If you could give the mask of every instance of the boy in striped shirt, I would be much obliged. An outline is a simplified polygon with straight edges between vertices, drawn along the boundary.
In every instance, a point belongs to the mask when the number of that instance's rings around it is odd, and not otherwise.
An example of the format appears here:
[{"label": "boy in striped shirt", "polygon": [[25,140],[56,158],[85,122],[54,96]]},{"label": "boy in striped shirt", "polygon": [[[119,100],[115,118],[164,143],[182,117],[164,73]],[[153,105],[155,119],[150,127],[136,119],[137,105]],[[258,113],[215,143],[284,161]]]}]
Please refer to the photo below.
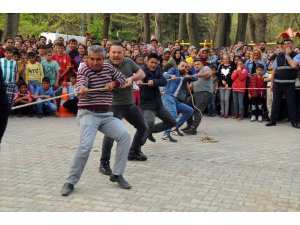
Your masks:
[{"label": "boy in striped shirt", "polygon": [[4,55],[5,57],[0,59],[0,66],[2,70],[3,74],[4,83],[5,83],[9,106],[12,107],[13,103],[14,96],[15,92],[17,89],[16,82],[19,80],[17,63],[16,61],[12,59],[13,53],[12,49],[10,48],[5,48],[4,51]]}]

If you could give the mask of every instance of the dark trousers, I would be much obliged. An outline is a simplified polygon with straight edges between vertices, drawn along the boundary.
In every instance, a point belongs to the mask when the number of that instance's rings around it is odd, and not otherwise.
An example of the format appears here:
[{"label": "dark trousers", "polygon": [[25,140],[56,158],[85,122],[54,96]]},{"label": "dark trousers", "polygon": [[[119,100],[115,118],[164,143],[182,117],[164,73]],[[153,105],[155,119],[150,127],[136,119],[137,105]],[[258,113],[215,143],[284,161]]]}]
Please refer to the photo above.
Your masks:
[{"label": "dark trousers", "polygon": [[78,99],[77,97],[73,97],[75,98],[66,101],[63,105],[63,107],[64,107],[70,111],[72,113],[76,115],[77,115],[78,109],[77,102],[78,104]]},{"label": "dark trousers", "polygon": [[[143,110],[143,114],[146,121],[149,127],[149,129],[145,138],[142,142],[143,142],[144,145],[146,141],[148,136],[152,133],[158,133],[176,126],[177,124],[176,119],[174,119],[170,113],[163,107],[160,108],[151,110]],[[157,117],[163,121],[155,124],[155,117]]]},{"label": "dark trousers", "polygon": [[[28,115],[32,115],[33,113],[33,106],[29,106],[21,108],[20,108],[13,111],[15,114]],[[21,103],[17,103],[15,104],[14,105],[14,106],[25,105]]]},{"label": "dark trousers", "polygon": [[[193,95],[194,99],[194,103],[195,105],[198,109],[194,108],[194,112],[192,116],[187,120],[187,124],[190,126],[195,127],[193,128],[197,129],[201,122],[202,116],[201,114],[203,114],[205,110],[211,102],[212,98],[212,93],[208,92],[195,92]],[[192,107],[194,107],[192,103],[192,98],[190,95],[187,100],[187,104]],[[201,113],[197,110],[200,109]]]},{"label": "dark trousers", "polygon": [[[130,149],[130,153],[137,153],[141,150],[141,146],[144,139],[148,137],[146,135],[148,128],[148,126],[142,114],[139,109],[135,104],[131,104],[131,105],[112,106],[112,111],[115,117],[121,120],[124,118],[132,125],[137,129],[132,142]],[[103,140],[102,149],[102,155],[100,161],[102,163],[104,163],[110,160],[111,154],[111,148],[112,150],[114,140],[105,135]]]},{"label": "dark trousers", "polygon": [[262,116],[263,114],[263,101],[264,101],[263,97],[259,96],[255,97],[252,97],[251,100],[251,115],[258,116]]},{"label": "dark trousers", "polygon": [[293,123],[297,121],[296,112],[296,97],[295,84],[293,83],[278,83],[274,82],[273,91],[273,99],[271,115],[270,121],[272,122],[276,122],[280,113],[281,103],[282,98],[283,94],[285,95],[288,112],[290,121]]},{"label": "dark trousers", "polygon": [[8,107],[4,108],[0,107],[0,144],[2,139],[2,138],[6,129],[7,124],[9,115],[10,113],[10,111]]}]

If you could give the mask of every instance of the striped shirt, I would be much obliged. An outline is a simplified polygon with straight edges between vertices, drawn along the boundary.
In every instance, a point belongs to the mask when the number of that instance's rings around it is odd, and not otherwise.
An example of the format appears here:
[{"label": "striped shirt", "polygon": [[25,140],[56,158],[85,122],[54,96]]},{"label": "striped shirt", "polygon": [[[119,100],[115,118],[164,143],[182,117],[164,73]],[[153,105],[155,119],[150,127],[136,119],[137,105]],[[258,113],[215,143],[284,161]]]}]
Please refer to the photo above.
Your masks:
[{"label": "striped shirt", "polygon": [[[113,66],[105,62],[101,71],[93,71],[86,65],[79,69],[77,77],[77,88],[80,88],[82,86],[89,88],[89,89],[104,88],[106,84],[112,81],[115,81],[120,84],[125,84],[125,76],[118,70]],[[112,102],[113,97],[113,93],[108,91],[100,91],[98,92],[92,92],[88,93],[85,97],[79,97],[78,107],[83,108],[87,106],[110,106]]]},{"label": "striped shirt", "polygon": [[5,58],[1,58],[0,61],[0,67],[2,68],[4,81],[6,83],[14,83],[16,80],[16,74],[18,70],[17,63],[15,60],[11,59],[12,60],[8,60]]}]

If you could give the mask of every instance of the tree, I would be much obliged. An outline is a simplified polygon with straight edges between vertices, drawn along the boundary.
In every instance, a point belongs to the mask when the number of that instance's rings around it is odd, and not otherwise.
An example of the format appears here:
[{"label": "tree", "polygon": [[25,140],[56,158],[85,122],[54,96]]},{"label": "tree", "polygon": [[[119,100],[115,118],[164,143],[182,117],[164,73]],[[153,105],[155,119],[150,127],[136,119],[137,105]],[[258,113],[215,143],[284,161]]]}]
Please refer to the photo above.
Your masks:
[{"label": "tree", "polygon": [[248,13],[239,13],[238,16],[238,20],[237,31],[235,41],[236,44],[238,41],[242,41],[245,42],[246,36],[247,25],[248,17]]},{"label": "tree", "polygon": [[229,13],[220,13],[222,14],[217,14],[217,26],[215,40],[214,45],[217,49],[218,48],[225,46],[229,46],[231,43],[230,38],[231,20],[231,14]]},{"label": "tree", "polygon": [[5,26],[3,38],[9,37],[13,37],[18,34],[19,23],[19,19],[20,15],[19,13],[8,13],[6,14],[5,15]]},{"label": "tree", "polygon": [[265,13],[258,13],[257,15],[256,13],[256,18],[255,22],[256,28],[256,41],[265,41],[266,32],[267,20],[267,14]]},{"label": "tree", "polygon": [[161,44],[162,41],[162,32],[163,14],[159,13],[156,13],[155,16],[155,35],[157,39]]},{"label": "tree", "polygon": [[198,47],[200,39],[199,41],[199,38],[197,28],[198,27],[194,25],[197,24],[197,18],[196,14],[192,13],[187,13],[186,16],[187,29],[189,38],[190,45],[192,45],[196,47]]},{"label": "tree", "polygon": [[104,13],[103,22],[103,26],[102,39],[104,38],[108,39],[109,35],[110,18],[111,17],[110,13]]},{"label": "tree", "polygon": [[145,13],[144,16],[144,42],[146,43],[150,43],[150,17],[149,13]]},{"label": "tree", "polygon": [[248,27],[248,32],[247,32],[249,35],[249,40],[255,42],[256,42],[256,26],[254,16],[251,14],[249,14]]},{"label": "tree", "polygon": [[179,26],[178,41],[180,41],[180,42],[186,38],[187,38],[187,30],[186,15],[185,13],[180,13],[179,20]]}]

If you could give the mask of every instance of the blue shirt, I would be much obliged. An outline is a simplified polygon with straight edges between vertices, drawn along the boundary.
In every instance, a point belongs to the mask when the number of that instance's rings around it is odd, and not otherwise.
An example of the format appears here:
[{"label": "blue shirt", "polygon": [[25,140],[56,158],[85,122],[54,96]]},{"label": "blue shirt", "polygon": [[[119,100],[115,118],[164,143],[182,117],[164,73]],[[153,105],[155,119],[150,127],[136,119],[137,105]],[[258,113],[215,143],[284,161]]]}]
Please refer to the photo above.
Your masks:
[{"label": "blue shirt", "polygon": [[51,97],[55,97],[55,94],[52,88],[49,88],[46,92],[42,86],[41,86],[39,87],[38,87],[35,93],[35,94],[40,95],[47,95]]}]

